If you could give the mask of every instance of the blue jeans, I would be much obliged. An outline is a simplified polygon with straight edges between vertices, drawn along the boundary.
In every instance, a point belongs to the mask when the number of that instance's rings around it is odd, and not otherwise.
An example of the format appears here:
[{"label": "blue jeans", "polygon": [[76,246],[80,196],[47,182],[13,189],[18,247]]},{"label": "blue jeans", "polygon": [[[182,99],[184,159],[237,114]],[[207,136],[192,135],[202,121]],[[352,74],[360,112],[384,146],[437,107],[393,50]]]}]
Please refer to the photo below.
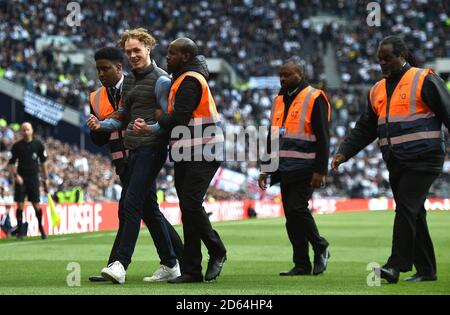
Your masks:
[{"label": "blue jeans", "polygon": [[161,263],[169,267],[175,266],[176,262],[176,256],[165,221],[164,217],[160,211],[156,193],[156,179],[167,157],[167,148],[146,146],[130,151],[128,166],[130,176],[128,189],[124,198],[123,213],[123,223],[121,236],[117,251],[117,258],[126,269],[131,262],[131,258],[135,247],[140,228],[141,220],[145,215],[148,219],[148,227],[151,232]]}]

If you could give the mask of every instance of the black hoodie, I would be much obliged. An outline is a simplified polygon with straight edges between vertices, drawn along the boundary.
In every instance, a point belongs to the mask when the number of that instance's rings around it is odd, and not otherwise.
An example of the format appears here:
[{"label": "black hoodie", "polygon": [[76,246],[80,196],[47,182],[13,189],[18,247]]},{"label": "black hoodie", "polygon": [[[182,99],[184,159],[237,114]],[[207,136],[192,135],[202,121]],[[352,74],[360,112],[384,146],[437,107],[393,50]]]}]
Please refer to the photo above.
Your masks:
[{"label": "black hoodie", "polygon": [[[160,118],[159,123],[161,127],[167,130],[170,130],[176,126],[181,125],[187,126],[195,110],[199,105],[202,94],[202,87],[200,82],[194,77],[189,76],[184,79],[176,93],[176,102],[174,108],[176,109],[170,114],[165,114]],[[205,56],[199,55],[183,67],[174,73],[172,81],[175,82],[176,79],[184,73],[190,71],[198,72],[204,76],[207,81],[209,77],[209,72],[207,66]]]}]

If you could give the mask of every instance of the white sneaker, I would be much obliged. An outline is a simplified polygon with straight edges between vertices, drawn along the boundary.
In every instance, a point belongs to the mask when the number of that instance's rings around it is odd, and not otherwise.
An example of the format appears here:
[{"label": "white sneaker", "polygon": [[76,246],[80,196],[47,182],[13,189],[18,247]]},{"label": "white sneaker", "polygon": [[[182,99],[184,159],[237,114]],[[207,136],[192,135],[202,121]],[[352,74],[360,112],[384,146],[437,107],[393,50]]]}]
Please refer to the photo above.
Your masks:
[{"label": "white sneaker", "polygon": [[103,268],[101,274],[104,279],[109,280],[116,284],[121,284],[125,283],[126,272],[123,266],[119,261],[115,261],[115,262],[108,265],[108,267]]},{"label": "white sneaker", "polygon": [[145,282],[157,282],[171,280],[176,278],[180,276],[181,275],[180,268],[178,262],[177,262],[175,266],[172,268],[167,267],[169,266],[162,265],[155,271],[151,277],[144,277],[143,280]]}]

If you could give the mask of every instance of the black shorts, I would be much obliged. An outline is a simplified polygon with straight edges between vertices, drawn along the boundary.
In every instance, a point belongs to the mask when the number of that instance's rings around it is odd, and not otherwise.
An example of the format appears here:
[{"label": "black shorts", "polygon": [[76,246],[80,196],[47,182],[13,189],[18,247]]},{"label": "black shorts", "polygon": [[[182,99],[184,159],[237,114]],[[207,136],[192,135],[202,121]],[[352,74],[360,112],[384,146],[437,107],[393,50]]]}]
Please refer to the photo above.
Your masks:
[{"label": "black shorts", "polygon": [[28,201],[33,203],[40,202],[40,193],[39,176],[22,176],[23,180],[23,184],[21,185],[15,184],[15,188],[14,197],[15,202],[24,202],[26,195]]}]

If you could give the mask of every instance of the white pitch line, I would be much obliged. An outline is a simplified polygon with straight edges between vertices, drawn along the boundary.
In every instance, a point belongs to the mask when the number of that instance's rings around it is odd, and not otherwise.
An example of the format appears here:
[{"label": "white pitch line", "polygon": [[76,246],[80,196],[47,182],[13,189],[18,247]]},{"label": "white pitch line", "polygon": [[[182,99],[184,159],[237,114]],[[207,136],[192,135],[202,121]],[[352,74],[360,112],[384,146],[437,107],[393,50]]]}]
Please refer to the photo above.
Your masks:
[{"label": "white pitch line", "polygon": [[66,238],[50,239],[43,241],[45,240],[41,240],[23,241],[18,241],[5,244],[0,244],[0,247],[16,246],[23,245],[28,245],[37,243],[44,244],[61,241],[64,241],[70,239],[69,237],[64,237]]},{"label": "white pitch line", "polygon": [[[13,242],[5,244],[0,244],[0,247],[4,247],[21,245],[25,245],[45,242],[43,243],[59,241],[64,241],[72,238],[70,237],[65,237],[63,238],[51,239],[51,238],[44,242],[43,240],[22,241]],[[91,235],[87,234],[87,235],[78,236],[78,234],[74,234],[73,236],[77,236],[76,238],[86,239],[103,237],[107,236],[116,235],[116,232],[108,232],[110,233],[100,234],[95,234]]]},{"label": "white pitch line", "polygon": [[94,238],[103,237],[106,235],[102,234],[97,234],[93,235],[84,235],[78,238],[86,239],[89,238]]}]

